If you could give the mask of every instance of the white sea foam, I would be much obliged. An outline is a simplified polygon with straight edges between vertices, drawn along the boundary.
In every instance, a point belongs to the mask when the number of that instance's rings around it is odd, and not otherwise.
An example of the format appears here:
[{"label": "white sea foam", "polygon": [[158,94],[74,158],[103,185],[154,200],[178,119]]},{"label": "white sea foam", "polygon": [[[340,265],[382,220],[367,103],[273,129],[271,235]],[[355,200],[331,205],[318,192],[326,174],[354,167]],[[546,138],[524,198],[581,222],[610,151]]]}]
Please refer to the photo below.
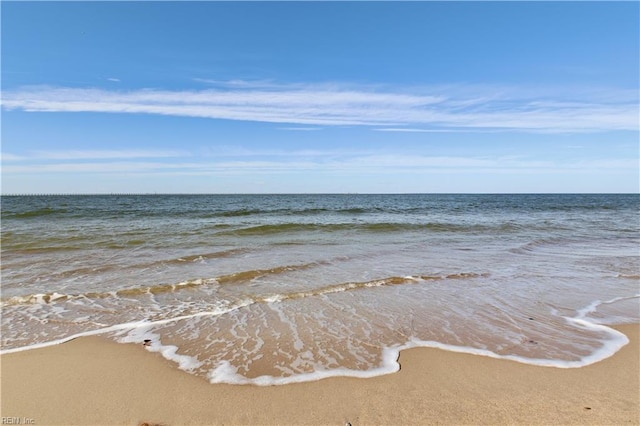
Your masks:
[{"label": "white sea foam", "polygon": [[78,333],[62,338],[40,343],[33,344],[21,347],[1,350],[0,355],[47,347],[56,345],[68,342],[77,338],[99,335],[107,333],[133,329],[146,326],[149,323],[143,321],[119,324],[118,324],[99,329]]},{"label": "white sea foam", "polygon": [[132,331],[138,329],[148,329],[148,327],[167,324],[182,320],[201,317],[222,315],[249,305],[256,302],[249,300],[245,300],[231,306],[223,308],[218,308],[212,311],[202,312],[159,320],[151,321],[144,320],[113,325],[98,329],[78,333],[62,338],[15,348],[1,350],[0,355],[47,347],[67,342],[82,337],[100,335],[110,333]]},{"label": "white sea foam", "polygon": [[196,357],[178,354],[179,347],[172,345],[162,345],[160,335],[152,332],[153,324],[143,326],[127,331],[125,335],[119,338],[117,342],[124,343],[148,343],[144,346],[151,352],[159,352],[164,358],[177,363],[179,368],[186,371],[192,371],[201,366],[203,364]]},{"label": "white sea foam", "polygon": [[613,355],[630,342],[626,335],[612,328],[583,319],[588,314],[596,311],[598,306],[626,299],[639,298],[640,294],[635,296],[616,298],[605,302],[595,301],[582,309],[578,310],[576,317],[563,317],[572,326],[606,333],[610,338],[602,340],[602,346],[590,354],[573,361],[554,359],[531,358],[514,355],[501,355],[489,350],[463,346],[446,344],[435,341],[429,341],[412,338],[404,344],[382,348],[382,361],[380,366],[365,370],[354,370],[345,368],[327,369],[320,368],[313,372],[293,375],[286,377],[262,376],[250,378],[238,374],[238,369],[226,360],[222,361],[208,373],[208,378],[211,383],[248,384],[263,386],[279,385],[311,381],[332,377],[346,377],[367,378],[384,375],[396,372],[400,370],[399,357],[401,350],[416,348],[434,348],[452,352],[462,353],[512,361],[535,366],[559,368],[579,368],[599,362]]},{"label": "white sea foam", "polygon": [[287,384],[314,381],[332,377],[341,377],[370,378],[393,373],[399,371],[400,366],[397,361],[401,347],[397,348],[385,348],[383,351],[383,364],[379,367],[373,368],[366,370],[354,370],[345,368],[327,369],[318,369],[313,372],[293,375],[286,377],[277,377],[266,375],[253,378],[248,378],[237,373],[238,369],[229,362],[225,360],[220,362],[216,367],[209,372],[208,377],[211,384],[220,383],[243,385],[248,384],[263,386],[283,385]]},{"label": "white sea foam", "polygon": [[566,368],[577,368],[589,365],[610,357],[630,341],[624,334],[604,326],[610,331],[612,338],[604,343],[601,349],[576,361],[570,361],[543,359],[535,359],[512,355],[501,355],[488,350],[469,347],[444,344],[440,342],[413,339],[402,345],[383,348],[382,362],[380,366],[365,370],[355,370],[344,368],[339,368],[327,370],[319,369],[310,373],[297,374],[286,377],[262,376],[254,378],[248,378],[237,373],[237,369],[228,361],[221,361],[216,368],[209,372],[208,378],[211,383],[248,384],[263,386],[280,385],[319,380],[332,377],[342,377],[369,378],[394,373],[400,370],[399,357],[401,351],[414,348],[434,348],[452,352],[483,356],[499,359],[513,361],[525,364],[545,367]]}]

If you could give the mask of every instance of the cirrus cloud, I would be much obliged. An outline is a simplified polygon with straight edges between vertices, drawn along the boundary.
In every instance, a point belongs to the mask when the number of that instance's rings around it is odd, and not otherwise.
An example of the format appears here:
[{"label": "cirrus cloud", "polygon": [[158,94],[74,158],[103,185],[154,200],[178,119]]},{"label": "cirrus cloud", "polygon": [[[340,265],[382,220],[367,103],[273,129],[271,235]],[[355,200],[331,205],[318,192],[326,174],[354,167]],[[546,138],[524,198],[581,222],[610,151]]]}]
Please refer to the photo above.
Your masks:
[{"label": "cirrus cloud", "polygon": [[[430,88],[408,88],[352,87],[296,83],[289,85],[250,85],[198,90],[167,90],[145,89],[122,91],[88,88],[37,86],[8,90],[3,93],[2,105],[5,110],[19,110],[33,112],[91,112],[133,114],[152,114],[277,123],[298,126],[370,126],[385,131],[469,131],[586,132],[620,130],[638,131],[638,109],[637,94],[624,91],[582,92],[555,94],[549,90],[536,93],[529,90],[515,90],[510,88],[449,86]],[[287,129],[301,129],[306,127],[290,127]]]}]

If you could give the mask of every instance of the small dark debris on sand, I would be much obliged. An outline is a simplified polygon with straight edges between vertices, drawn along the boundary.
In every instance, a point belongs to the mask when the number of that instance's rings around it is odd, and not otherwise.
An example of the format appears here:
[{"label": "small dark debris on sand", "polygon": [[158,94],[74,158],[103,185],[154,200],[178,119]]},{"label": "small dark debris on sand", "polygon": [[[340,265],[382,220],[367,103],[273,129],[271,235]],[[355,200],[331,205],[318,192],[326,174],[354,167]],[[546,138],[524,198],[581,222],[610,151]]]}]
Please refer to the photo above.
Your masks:
[{"label": "small dark debris on sand", "polygon": [[143,343],[144,346],[150,346],[151,344],[151,340],[149,339],[145,339]]}]

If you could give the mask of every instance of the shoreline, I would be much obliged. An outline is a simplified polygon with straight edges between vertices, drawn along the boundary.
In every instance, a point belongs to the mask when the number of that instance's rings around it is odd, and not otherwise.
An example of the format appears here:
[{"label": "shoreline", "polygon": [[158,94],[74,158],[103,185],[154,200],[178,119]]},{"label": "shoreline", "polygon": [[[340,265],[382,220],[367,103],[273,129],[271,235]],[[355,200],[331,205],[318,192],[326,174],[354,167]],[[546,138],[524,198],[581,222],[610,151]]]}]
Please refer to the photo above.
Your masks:
[{"label": "shoreline", "polygon": [[627,335],[630,342],[611,357],[585,367],[566,369],[534,366],[507,360],[429,348],[402,349],[399,358],[401,369],[396,373],[369,378],[335,377],[315,381],[275,386],[213,384],[180,370],[159,354],[146,351],[141,345],[117,343],[101,337],[83,337],[55,346],[1,355],[1,414],[3,418],[16,418],[27,424],[88,424],[104,425],[149,423],[162,425],[239,424],[445,424],[640,424],[640,366],[639,323],[611,327]]}]

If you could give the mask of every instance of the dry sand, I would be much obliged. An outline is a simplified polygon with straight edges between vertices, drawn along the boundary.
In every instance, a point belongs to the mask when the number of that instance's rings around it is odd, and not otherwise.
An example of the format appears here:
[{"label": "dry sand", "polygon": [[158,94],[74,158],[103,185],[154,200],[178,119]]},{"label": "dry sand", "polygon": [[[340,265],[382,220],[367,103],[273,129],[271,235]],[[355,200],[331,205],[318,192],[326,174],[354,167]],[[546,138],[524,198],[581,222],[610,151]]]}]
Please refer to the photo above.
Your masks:
[{"label": "dry sand", "polygon": [[330,424],[334,425],[385,424],[403,425],[434,424],[640,424],[640,390],[638,324],[617,327],[629,336],[632,341],[613,357],[593,365],[577,369],[561,369],[530,366],[509,361],[423,348],[404,351],[399,358],[402,368],[398,373],[370,379],[334,378],[314,382],[271,387],[212,385],[204,380],[180,371],[171,363],[137,345],[123,345],[99,338],[83,338],[56,346],[1,356],[1,412],[3,423],[19,421],[23,424],[47,425],[51,424],[78,425],[152,424],[173,425],[202,424]]}]

